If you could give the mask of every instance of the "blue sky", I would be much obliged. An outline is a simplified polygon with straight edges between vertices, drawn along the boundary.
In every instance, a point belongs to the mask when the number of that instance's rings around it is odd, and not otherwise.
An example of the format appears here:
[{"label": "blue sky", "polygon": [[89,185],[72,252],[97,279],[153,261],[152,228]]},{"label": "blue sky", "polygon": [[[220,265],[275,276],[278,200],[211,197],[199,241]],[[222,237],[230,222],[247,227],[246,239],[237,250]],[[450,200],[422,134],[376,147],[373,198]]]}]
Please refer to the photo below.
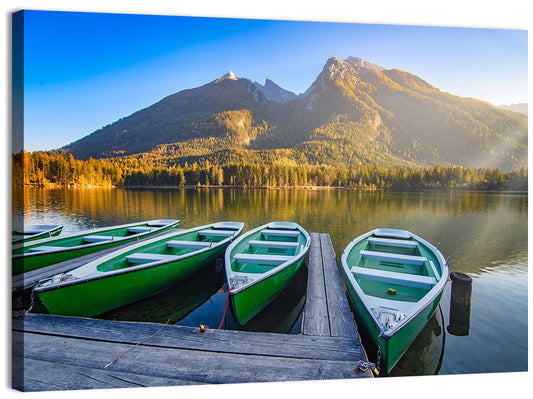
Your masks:
[{"label": "blue sky", "polygon": [[442,90],[459,96],[476,98],[496,104],[527,102],[528,44],[526,30],[432,27],[343,23],[211,18],[41,11],[25,11],[24,24],[24,149],[31,151],[59,148],[178,91],[203,85],[232,70],[235,75],[263,83],[267,77],[286,89],[299,93],[304,92],[312,83],[328,59],[333,56],[342,59],[352,56],[360,57],[387,68],[398,68],[414,74]]}]

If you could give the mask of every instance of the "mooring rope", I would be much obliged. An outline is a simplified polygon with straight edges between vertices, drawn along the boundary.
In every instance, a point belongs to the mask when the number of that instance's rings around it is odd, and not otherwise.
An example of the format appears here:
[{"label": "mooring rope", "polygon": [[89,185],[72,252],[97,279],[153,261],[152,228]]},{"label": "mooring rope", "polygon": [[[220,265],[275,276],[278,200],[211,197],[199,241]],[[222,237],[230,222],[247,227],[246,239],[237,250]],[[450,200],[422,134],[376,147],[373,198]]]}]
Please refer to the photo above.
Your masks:
[{"label": "mooring rope", "polygon": [[108,367],[119,360],[120,358],[133,349],[138,346],[142,344],[150,339],[160,332],[167,326],[170,321],[170,319],[167,320],[167,321],[160,329],[150,336],[142,341],[136,344],[124,352],[119,356],[104,366],[104,369]]},{"label": "mooring rope", "polygon": [[228,292],[226,300],[225,308],[224,312],[223,317],[219,326],[218,329],[222,329],[221,328],[225,320],[228,306],[230,294],[230,292],[235,288],[233,287],[229,289]]}]

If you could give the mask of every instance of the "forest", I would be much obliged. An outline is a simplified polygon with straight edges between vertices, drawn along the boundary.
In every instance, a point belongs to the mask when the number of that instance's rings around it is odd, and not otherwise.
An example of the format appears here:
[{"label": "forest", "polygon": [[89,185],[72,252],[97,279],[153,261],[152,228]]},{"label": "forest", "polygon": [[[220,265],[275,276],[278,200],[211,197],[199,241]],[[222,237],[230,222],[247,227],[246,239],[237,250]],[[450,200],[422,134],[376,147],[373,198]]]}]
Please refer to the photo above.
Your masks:
[{"label": "forest", "polygon": [[246,162],[211,163],[207,160],[198,162],[170,165],[165,165],[156,159],[148,159],[127,157],[121,158],[78,160],[70,154],[49,154],[41,151],[33,152],[23,151],[12,155],[12,177],[14,186],[65,187],[96,187],[141,186],[253,187],[269,188],[280,187],[334,187],[367,190],[446,190],[450,189],[496,191],[528,191],[528,174],[525,168],[504,172],[497,169],[454,166],[435,166],[427,168],[413,167],[387,167],[368,164],[348,167],[319,164],[299,164],[294,161],[283,158],[270,163]]}]

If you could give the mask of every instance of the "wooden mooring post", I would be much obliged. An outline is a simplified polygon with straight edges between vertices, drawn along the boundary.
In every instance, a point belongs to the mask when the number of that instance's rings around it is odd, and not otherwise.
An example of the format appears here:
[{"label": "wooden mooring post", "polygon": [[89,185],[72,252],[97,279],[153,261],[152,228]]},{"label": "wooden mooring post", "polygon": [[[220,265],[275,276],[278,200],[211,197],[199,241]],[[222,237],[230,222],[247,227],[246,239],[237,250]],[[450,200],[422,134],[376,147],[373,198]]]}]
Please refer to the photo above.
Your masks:
[{"label": "wooden mooring post", "polygon": [[13,388],[24,391],[95,389],[148,386],[169,386],[220,383],[243,383],[332,379],[348,379],[372,376],[370,371],[359,372],[357,364],[361,360],[367,360],[359,339],[343,288],[329,235],[313,233],[309,262],[309,279],[302,334],[282,334],[210,329],[204,332],[199,328],[151,323],[128,322],[34,314],[12,319],[13,364],[12,381]]}]

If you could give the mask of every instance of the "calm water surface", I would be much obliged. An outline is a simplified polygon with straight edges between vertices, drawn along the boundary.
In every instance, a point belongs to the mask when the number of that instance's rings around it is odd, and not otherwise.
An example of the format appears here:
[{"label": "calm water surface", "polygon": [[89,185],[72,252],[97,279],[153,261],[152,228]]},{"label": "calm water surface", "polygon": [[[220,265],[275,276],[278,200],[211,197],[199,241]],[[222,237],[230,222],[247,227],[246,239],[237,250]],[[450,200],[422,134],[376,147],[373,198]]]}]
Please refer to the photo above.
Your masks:
[{"label": "calm water surface", "polygon": [[[394,193],[335,190],[159,189],[27,189],[13,193],[13,224],[63,224],[65,233],[150,219],[168,218],[181,219],[181,229],[223,220],[244,222],[246,231],[270,221],[295,221],[311,232],[330,233],[338,259],[346,245],[354,238],[372,229],[384,227],[410,230],[439,246],[445,258],[450,257],[450,271],[462,271],[473,278],[470,324],[466,335],[453,335],[447,329],[450,318],[450,281],[444,290],[441,307],[394,370],[392,375],[415,375],[527,371],[528,263],[527,240],[528,194],[444,193]],[[203,324],[216,329],[222,321],[227,297],[223,270],[220,264],[213,263],[187,281],[160,295],[98,316],[110,319],[148,321],[195,326]],[[306,268],[302,270],[289,288],[270,306],[246,326],[237,326],[229,310],[221,328],[290,333],[300,333],[301,313],[305,302]],[[375,357],[375,350],[362,334],[369,358]]]}]

